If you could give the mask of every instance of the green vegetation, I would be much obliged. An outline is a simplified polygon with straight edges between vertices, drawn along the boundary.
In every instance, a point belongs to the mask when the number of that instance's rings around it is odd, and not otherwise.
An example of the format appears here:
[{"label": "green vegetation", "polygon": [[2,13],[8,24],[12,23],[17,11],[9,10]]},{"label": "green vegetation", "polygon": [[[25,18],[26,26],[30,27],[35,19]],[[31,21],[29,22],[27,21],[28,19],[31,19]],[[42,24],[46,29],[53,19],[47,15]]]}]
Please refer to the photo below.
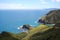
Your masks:
[{"label": "green vegetation", "polygon": [[16,35],[8,32],[6,32],[5,31],[1,33],[0,36],[0,40],[17,40],[19,39],[15,36]]},{"label": "green vegetation", "polygon": [[40,25],[35,28],[31,30],[30,31],[26,37],[21,40],[31,40],[31,38],[33,38],[32,36],[34,35],[34,40],[35,38],[36,40],[36,36],[39,36],[34,34],[40,33],[39,35],[42,35],[40,34],[50,29],[51,28],[53,27],[49,27],[45,25]]},{"label": "green vegetation", "polygon": [[0,36],[0,40],[20,40],[26,36],[28,34],[23,32],[22,33],[16,34],[14,34],[9,32],[5,32],[5,31],[1,33]]},{"label": "green vegetation", "polygon": [[45,19],[46,24],[47,23],[51,23],[55,24],[60,23],[60,10],[51,10],[50,12],[46,14]]}]

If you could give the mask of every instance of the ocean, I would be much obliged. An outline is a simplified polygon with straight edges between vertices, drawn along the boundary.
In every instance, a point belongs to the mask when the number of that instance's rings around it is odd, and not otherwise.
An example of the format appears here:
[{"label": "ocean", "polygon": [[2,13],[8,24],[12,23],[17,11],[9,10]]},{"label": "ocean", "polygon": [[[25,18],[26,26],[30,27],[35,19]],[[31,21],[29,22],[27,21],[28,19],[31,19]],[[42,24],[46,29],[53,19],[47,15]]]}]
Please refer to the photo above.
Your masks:
[{"label": "ocean", "polygon": [[16,29],[20,26],[24,25],[25,24],[29,24],[34,26],[35,27],[39,24],[37,23],[36,23],[38,19],[45,15],[48,11],[49,10],[0,10],[0,34],[3,30],[4,31],[15,33],[18,33],[23,31],[21,30]]}]

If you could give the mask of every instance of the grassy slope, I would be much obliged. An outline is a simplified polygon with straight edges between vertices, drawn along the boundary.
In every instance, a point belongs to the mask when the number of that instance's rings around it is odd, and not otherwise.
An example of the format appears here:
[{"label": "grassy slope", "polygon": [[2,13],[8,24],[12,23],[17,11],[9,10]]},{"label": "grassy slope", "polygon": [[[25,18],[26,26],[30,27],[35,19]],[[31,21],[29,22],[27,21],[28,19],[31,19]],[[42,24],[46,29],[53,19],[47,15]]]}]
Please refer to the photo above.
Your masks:
[{"label": "grassy slope", "polygon": [[18,37],[20,40],[27,36],[27,33],[23,32],[15,35],[17,36],[15,37]]},{"label": "grassy slope", "polygon": [[22,39],[23,40],[29,40],[31,37],[33,35],[40,32],[41,33],[48,30],[49,29],[53,27],[49,27],[45,25],[38,25],[37,27],[31,30],[28,34],[29,35]]},{"label": "grassy slope", "polygon": [[0,35],[0,40],[18,40],[18,39],[15,34],[14,34],[7,32],[2,32]]},{"label": "grassy slope", "polygon": [[42,33],[39,32],[29,37],[32,37],[28,39],[33,40],[60,40],[60,29],[59,28],[55,29],[52,28]]},{"label": "grassy slope", "polygon": [[15,34],[8,32],[2,32],[0,35],[0,40],[20,40],[26,36],[28,34],[24,33]]}]

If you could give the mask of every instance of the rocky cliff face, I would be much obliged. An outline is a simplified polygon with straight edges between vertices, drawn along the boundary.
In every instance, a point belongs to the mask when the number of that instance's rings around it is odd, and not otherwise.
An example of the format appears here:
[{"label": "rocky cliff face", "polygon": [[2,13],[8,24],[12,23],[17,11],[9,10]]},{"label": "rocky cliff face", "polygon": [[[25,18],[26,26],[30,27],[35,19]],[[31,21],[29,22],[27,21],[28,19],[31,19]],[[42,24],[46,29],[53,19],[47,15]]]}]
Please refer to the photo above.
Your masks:
[{"label": "rocky cliff face", "polygon": [[[60,10],[52,10],[49,12],[43,17],[41,19],[45,21],[45,23],[49,23],[53,24],[60,23]],[[40,20],[39,18],[38,22]]]},{"label": "rocky cliff face", "polygon": [[56,23],[60,23],[60,10],[54,10],[50,11],[47,15],[46,13],[46,17],[45,22],[56,24]]}]

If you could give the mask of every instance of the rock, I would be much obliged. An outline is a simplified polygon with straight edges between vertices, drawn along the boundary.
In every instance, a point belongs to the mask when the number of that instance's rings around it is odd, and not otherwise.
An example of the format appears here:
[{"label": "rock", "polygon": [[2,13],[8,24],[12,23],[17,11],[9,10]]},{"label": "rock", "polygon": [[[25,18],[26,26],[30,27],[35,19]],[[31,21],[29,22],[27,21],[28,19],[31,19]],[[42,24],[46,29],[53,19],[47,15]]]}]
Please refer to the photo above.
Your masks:
[{"label": "rock", "polygon": [[28,24],[24,24],[26,25],[23,25],[22,29],[29,30],[33,29],[32,28],[32,26]]},{"label": "rock", "polygon": [[[47,14],[45,15],[46,16],[41,18],[42,19],[45,21],[46,24],[57,24],[57,23],[60,23],[60,10],[53,10],[47,13]],[[39,21],[40,19],[38,21]],[[44,19],[43,18],[44,18]]]}]

